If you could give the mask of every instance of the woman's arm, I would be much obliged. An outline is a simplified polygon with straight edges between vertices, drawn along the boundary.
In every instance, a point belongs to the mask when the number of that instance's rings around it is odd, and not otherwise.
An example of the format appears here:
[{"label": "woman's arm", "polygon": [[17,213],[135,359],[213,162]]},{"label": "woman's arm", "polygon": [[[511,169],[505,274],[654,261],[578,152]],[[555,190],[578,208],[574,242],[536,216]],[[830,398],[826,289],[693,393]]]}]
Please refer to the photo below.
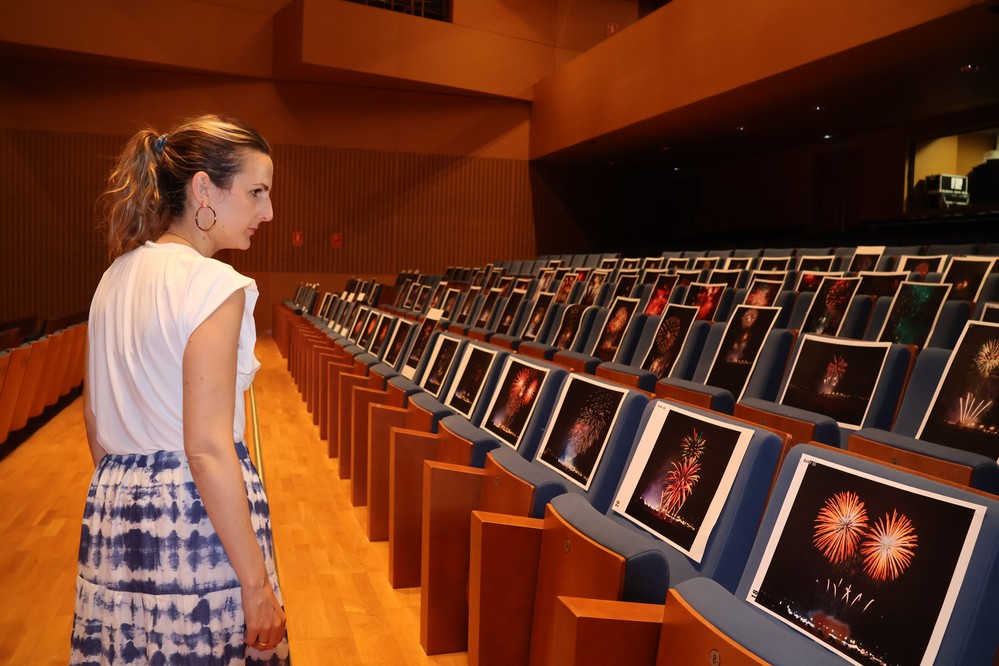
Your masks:
[{"label": "woman's arm", "polygon": [[190,337],[183,359],[183,422],[185,449],[193,478],[210,519],[234,568],[240,584],[247,627],[246,644],[273,647],[284,635],[284,614],[277,600],[266,571],[263,555],[251,524],[247,496],[240,463],[235,452],[232,431],[233,426],[237,348],[245,297],[244,290],[237,290],[198,327]]},{"label": "woman's arm", "polygon": [[87,440],[94,464],[97,465],[107,452],[102,448],[97,439],[96,418],[90,402],[89,387],[89,341],[85,346],[84,369],[83,398],[83,410]]}]

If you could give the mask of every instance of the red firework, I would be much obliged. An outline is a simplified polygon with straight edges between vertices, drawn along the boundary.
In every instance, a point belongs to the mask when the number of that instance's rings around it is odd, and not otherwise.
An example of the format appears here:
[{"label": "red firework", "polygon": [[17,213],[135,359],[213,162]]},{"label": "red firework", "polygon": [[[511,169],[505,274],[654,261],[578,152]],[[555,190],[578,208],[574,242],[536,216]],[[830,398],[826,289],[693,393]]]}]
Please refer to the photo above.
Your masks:
[{"label": "red firework", "polygon": [[699,433],[694,429],[692,435],[687,435],[681,439],[682,454],[684,459],[699,459],[703,452],[706,442],[703,432]]},{"label": "red firework", "polygon": [[825,504],[816,517],[813,543],[831,563],[838,564],[855,554],[857,545],[868,525],[868,520],[865,506],[857,494],[848,491],[839,493],[826,500]]},{"label": "red firework", "polygon": [[824,382],[829,383],[836,383],[843,377],[848,367],[848,362],[840,356],[834,355],[828,364],[827,367],[824,378]]},{"label": "red firework", "polygon": [[865,572],[875,580],[884,581],[897,579],[910,564],[918,543],[918,537],[910,520],[903,514],[899,514],[893,509],[890,517],[886,514],[878,520],[860,545],[860,553],[862,557]]},{"label": "red firework", "polygon": [[664,488],[662,493],[659,514],[664,517],[677,515],[691,493],[695,484],[699,481],[700,464],[696,458],[684,458],[679,463],[673,462],[671,471],[667,473],[663,484]]},{"label": "red firework", "polygon": [[852,288],[852,282],[848,280],[834,280],[826,293],[825,305],[828,309],[832,310],[841,311],[846,304],[846,302]]},{"label": "red firework", "polygon": [[516,375],[509,391],[506,410],[508,415],[512,415],[521,409],[525,405],[531,403],[538,389],[538,375],[537,371],[531,368],[523,368]]}]

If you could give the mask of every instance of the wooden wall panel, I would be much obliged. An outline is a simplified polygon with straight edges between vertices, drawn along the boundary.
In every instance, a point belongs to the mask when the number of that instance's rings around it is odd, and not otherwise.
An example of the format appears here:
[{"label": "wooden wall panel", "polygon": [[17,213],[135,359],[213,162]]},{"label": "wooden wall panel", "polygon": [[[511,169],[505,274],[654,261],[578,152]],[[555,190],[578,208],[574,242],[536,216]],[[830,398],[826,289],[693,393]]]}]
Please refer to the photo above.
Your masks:
[{"label": "wooden wall panel", "polygon": [[[358,275],[392,275],[410,267],[436,273],[451,265],[478,265],[497,260],[533,258],[537,253],[529,165],[523,160],[432,155],[293,145],[274,145],[274,220],[260,227],[249,252],[225,252],[218,257],[257,277],[275,273]],[[52,318],[87,308],[94,288],[108,262],[98,232],[96,202],[114,158],[126,137],[0,129],[0,321],[31,315]],[[302,231],[303,244],[298,248],[292,244],[292,232]],[[331,234],[341,233],[342,248],[332,248]],[[278,301],[291,294],[273,294]]]}]

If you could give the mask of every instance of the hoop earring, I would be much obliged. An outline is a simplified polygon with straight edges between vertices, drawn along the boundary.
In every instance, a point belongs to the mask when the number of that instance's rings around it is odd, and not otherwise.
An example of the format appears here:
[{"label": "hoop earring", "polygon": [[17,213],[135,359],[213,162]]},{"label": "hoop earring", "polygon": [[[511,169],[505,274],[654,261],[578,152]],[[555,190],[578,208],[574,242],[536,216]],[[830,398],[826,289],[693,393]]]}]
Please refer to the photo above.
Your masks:
[{"label": "hoop earring", "polygon": [[[216,226],[217,220],[217,214],[211,206],[203,203],[202,206],[196,211],[195,220],[195,224],[198,229],[204,232],[209,232]],[[201,226],[198,221],[199,213],[206,208],[213,214],[213,220],[211,225],[206,228]]]}]

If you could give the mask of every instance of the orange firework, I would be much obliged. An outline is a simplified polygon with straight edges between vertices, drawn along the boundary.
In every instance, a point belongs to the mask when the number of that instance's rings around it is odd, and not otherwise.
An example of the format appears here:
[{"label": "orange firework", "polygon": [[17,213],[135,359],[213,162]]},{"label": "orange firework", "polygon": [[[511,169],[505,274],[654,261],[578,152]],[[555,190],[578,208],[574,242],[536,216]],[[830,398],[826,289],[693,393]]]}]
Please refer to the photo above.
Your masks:
[{"label": "orange firework", "polygon": [[865,572],[874,579],[882,581],[895,580],[909,566],[919,539],[911,522],[904,514],[899,515],[893,508],[890,518],[887,514],[878,520],[860,546]]},{"label": "orange firework", "polygon": [[813,543],[831,563],[837,564],[854,555],[858,543],[868,524],[868,520],[865,506],[857,494],[848,491],[839,493],[826,500],[825,504],[816,517]]}]

